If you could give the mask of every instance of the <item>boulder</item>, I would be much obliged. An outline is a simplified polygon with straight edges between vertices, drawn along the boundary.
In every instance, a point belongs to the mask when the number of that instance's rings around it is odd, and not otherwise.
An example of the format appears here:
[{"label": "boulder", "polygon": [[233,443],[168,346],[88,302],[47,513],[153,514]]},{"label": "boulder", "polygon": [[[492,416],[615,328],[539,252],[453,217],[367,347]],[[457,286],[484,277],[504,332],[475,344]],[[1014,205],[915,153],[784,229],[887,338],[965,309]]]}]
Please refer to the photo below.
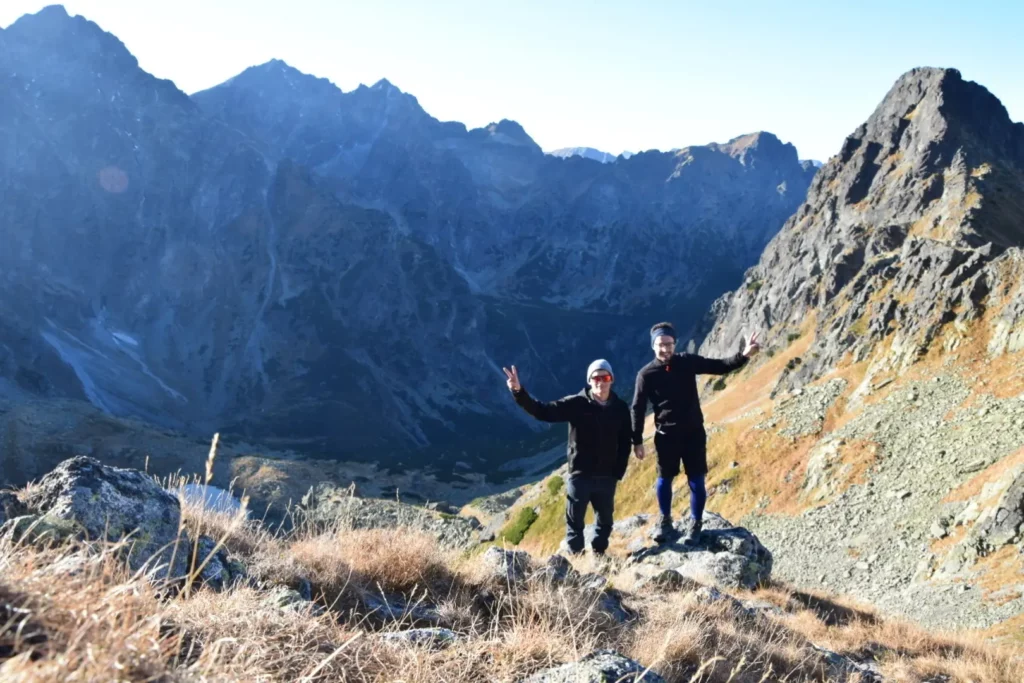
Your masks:
[{"label": "boulder", "polygon": [[598,650],[578,661],[540,672],[526,679],[522,683],[607,683],[613,681],[617,683],[664,683],[664,679],[651,671],[647,671],[644,666],[611,650]]},{"label": "boulder", "polygon": [[164,489],[151,477],[139,471],[109,467],[90,457],[76,457],[63,462],[26,493],[24,499],[25,505],[35,513],[43,515],[50,521],[62,520],[76,523],[88,539],[117,541],[128,539],[127,555],[130,566],[135,570],[145,566],[158,567],[155,573],[159,578],[168,576],[167,567],[173,555],[175,566],[173,576],[183,576],[188,548],[179,541],[180,507],[178,498]]},{"label": "boulder", "polygon": [[1024,526],[1024,465],[1007,475],[1009,484],[994,506],[985,510],[984,514],[979,516],[976,526],[972,534],[976,538],[979,548],[984,552],[991,552],[1020,539]]},{"label": "boulder", "polygon": [[468,549],[481,543],[482,526],[476,518],[463,517],[447,512],[440,505],[436,510],[388,500],[355,497],[351,490],[324,483],[310,489],[301,500],[299,509],[306,520],[315,524],[329,525],[342,524],[355,529],[371,529],[404,527],[428,533],[436,537],[441,545],[447,548]]},{"label": "boulder", "polygon": [[541,581],[551,585],[556,585],[568,583],[575,583],[579,580],[579,575],[568,560],[568,559],[561,555],[556,554],[550,556],[546,561],[544,565],[530,575],[530,580],[535,581]]},{"label": "boulder", "polygon": [[[699,540],[684,544],[675,541],[656,546],[646,547],[631,554],[630,561],[676,571],[683,576],[698,583],[710,583],[725,588],[741,588],[752,589],[764,583],[770,578],[773,561],[772,554],[750,531],[733,525],[717,514],[704,513],[704,531]],[[677,532],[682,533],[684,522],[677,522]]]},{"label": "boulder", "polygon": [[514,551],[492,546],[482,555],[481,562],[487,576],[508,583],[519,583],[525,579],[530,562],[530,555],[524,551]]}]

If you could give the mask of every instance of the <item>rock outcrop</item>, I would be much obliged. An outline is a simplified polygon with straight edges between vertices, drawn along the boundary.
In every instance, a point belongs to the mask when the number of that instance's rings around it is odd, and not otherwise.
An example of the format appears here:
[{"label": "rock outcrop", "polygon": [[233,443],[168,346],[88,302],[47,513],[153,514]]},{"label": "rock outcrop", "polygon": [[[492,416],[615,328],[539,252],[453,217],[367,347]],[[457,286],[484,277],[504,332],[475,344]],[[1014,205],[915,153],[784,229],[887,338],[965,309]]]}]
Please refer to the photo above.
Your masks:
[{"label": "rock outcrop", "polygon": [[343,489],[327,484],[321,484],[310,490],[300,502],[298,510],[304,521],[325,526],[340,525],[355,529],[372,529],[406,527],[434,535],[442,546],[449,548],[466,549],[479,544],[482,527],[476,519],[388,500],[355,497],[349,489]]},{"label": "rock outcrop", "polygon": [[[164,565],[158,572],[158,576],[183,575],[189,548],[187,537],[179,537],[181,513],[178,498],[158,485],[152,478],[139,471],[108,467],[91,458],[77,457],[64,462],[28,491],[23,500],[27,508],[50,519],[72,522],[82,530],[85,539],[105,541],[126,541],[128,545],[128,560],[133,568]],[[175,566],[169,574],[168,568],[177,547]]]},{"label": "rock outcrop", "polygon": [[[749,530],[733,525],[715,513],[704,512],[704,530],[699,540],[686,543],[676,541],[639,548],[631,554],[630,561],[642,568],[640,574],[654,585],[671,586],[678,588],[691,587],[697,584],[708,584],[731,589],[739,588],[752,589],[767,583],[771,576],[774,555]],[[686,529],[687,522],[675,521],[678,536],[682,536]],[[666,575],[666,571],[677,573],[684,581],[678,581]],[[635,545],[643,545],[643,537],[637,537]]]},{"label": "rock outcrop", "polygon": [[246,578],[246,569],[212,538],[200,536],[194,543],[182,527],[179,499],[143,472],[107,466],[92,458],[80,456],[66,461],[25,491],[16,503],[4,497],[6,511],[22,513],[6,521],[0,529],[0,535],[10,536],[17,541],[27,540],[38,543],[62,543],[73,539],[83,542],[110,542],[123,544],[123,555],[132,569],[143,569],[155,579],[178,581],[192,575],[197,584],[220,590]]},{"label": "rock outcrop", "polygon": [[[842,359],[872,360],[866,383],[883,374],[906,369],[934,345],[952,353],[970,336],[987,333],[989,353],[996,355],[1024,349],[1021,276],[1024,272],[1024,233],[1020,219],[1024,189],[1024,124],[1012,122],[999,100],[980,85],[964,80],[956,70],[921,68],[902,76],[865,124],[848,137],[839,154],[828,161],[814,179],[806,201],[770,243],[758,263],[746,273],[744,285],[718,302],[716,323],[701,349],[710,354],[730,352],[743,330],[762,330],[768,349],[781,350],[802,334],[813,332],[813,341],[796,366],[781,378],[778,390],[794,390],[834,369]],[[987,331],[976,326],[984,318]]]},{"label": "rock outcrop", "polygon": [[[903,74],[868,120],[819,171],[803,204],[773,239],[740,288],[716,302],[710,333],[700,349],[711,356],[731,351],[741,330],[761,330],[767,353],[729,382],[743,392],[745,380],[779,353],[788,357],[770,387],[770,406],[760,384],[751,414],[768,413],[750,429],[767,431],[773,448],[794,446],[778,487],[761,487],[756,509],[740,521],[773,547],[788,549],[775,565],[776,575],[801,585],[824,586],[940,628],[983,628],[1019,613],[1024,600],[1015,577],[1020,570],[1021,517],[1016,458],[1024,439],[1019,357],[1024,338],[1024,124],[1012,122],[998,98],[953,70],[924,68]],[[960,501],[955,495],[982,473],[986,478],[982,491]]]},{"label": "rock outcrop", "polygon": [[538,673],[526,679],[523,683],[604,683],[608,681],[627,683],[664,683],[664,679],[637,662],[610,650],[597,650],[578,661]]}]

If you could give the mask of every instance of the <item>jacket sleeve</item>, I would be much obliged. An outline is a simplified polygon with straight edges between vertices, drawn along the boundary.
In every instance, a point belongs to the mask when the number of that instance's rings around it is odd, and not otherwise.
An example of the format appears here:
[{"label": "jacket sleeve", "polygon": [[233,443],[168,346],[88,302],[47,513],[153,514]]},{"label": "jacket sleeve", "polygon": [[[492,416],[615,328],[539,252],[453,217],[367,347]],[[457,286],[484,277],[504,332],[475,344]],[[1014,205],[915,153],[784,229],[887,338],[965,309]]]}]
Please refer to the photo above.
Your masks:
[{"label": "jacket sleeve", "polygon": [[573,395],[551,402],[540,402],[533,398],[526,390],[521,388],[518,392],[513,392],[513,396],[517,404],[533,417],[543,422],[567,422],[572,420],[578,412],[579,401],[580,397]]},{"label": "jacket sleeve", "polygon": [[620,430],[618,435],[617,444],[618,467],[617,478],[620,480],[624,477],[629,464],[629,460],[632,449],[632,439],[633,431],[631,418],[632,418],[631,412],[627,406],[623,403],[623,412]]},{"label": "jacket sleeve", "polygon": [[749,361],[741,352],[735,355],[726,359],[721,359],[707,358],[697,355],[691,355],[690,361],[694,374],[724,375],[742,367]]},{"label": "jacket sleeve", "polygon": [[634,396],[631,409],[632,443],[636,445],[642,444],[644,424],[647,408],[648,400],[644,383],[644,377],[642,372],[637,374]]}]

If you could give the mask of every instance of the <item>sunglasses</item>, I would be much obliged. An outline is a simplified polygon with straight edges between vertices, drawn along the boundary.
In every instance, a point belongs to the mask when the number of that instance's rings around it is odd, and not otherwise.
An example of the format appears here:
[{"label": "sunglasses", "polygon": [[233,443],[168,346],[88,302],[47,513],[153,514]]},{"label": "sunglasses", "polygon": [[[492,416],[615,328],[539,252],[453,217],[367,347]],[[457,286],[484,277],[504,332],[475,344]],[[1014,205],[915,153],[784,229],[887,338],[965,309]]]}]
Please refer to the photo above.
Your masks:
[{"label": "sunglasses", "polygon": [[613,377],[610,375],[597,375],[591,377],[590,380],[599,383],[610,383],[613,381]]}]

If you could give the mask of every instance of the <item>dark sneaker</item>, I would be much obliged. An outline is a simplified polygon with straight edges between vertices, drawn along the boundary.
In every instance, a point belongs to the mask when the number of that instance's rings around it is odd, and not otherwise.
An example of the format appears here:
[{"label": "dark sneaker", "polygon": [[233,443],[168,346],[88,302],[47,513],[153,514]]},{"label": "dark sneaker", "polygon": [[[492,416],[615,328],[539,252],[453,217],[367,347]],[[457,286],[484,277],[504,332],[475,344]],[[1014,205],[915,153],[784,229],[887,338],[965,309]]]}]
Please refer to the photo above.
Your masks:
[{"label": "dark sneaker", "polygon": [[660,516],[657,522],[657,526],[652,536],[653,541],[660,544],[667,542],[675,536],[675,530],[673,526],[671,517],[665,516]]},{"label": "dark sneaker", "polygon": [[695,544],[700,542],[702,534],[702,520],[691,520],[690,526],[686,534],[682,540],[683,544]]}]

